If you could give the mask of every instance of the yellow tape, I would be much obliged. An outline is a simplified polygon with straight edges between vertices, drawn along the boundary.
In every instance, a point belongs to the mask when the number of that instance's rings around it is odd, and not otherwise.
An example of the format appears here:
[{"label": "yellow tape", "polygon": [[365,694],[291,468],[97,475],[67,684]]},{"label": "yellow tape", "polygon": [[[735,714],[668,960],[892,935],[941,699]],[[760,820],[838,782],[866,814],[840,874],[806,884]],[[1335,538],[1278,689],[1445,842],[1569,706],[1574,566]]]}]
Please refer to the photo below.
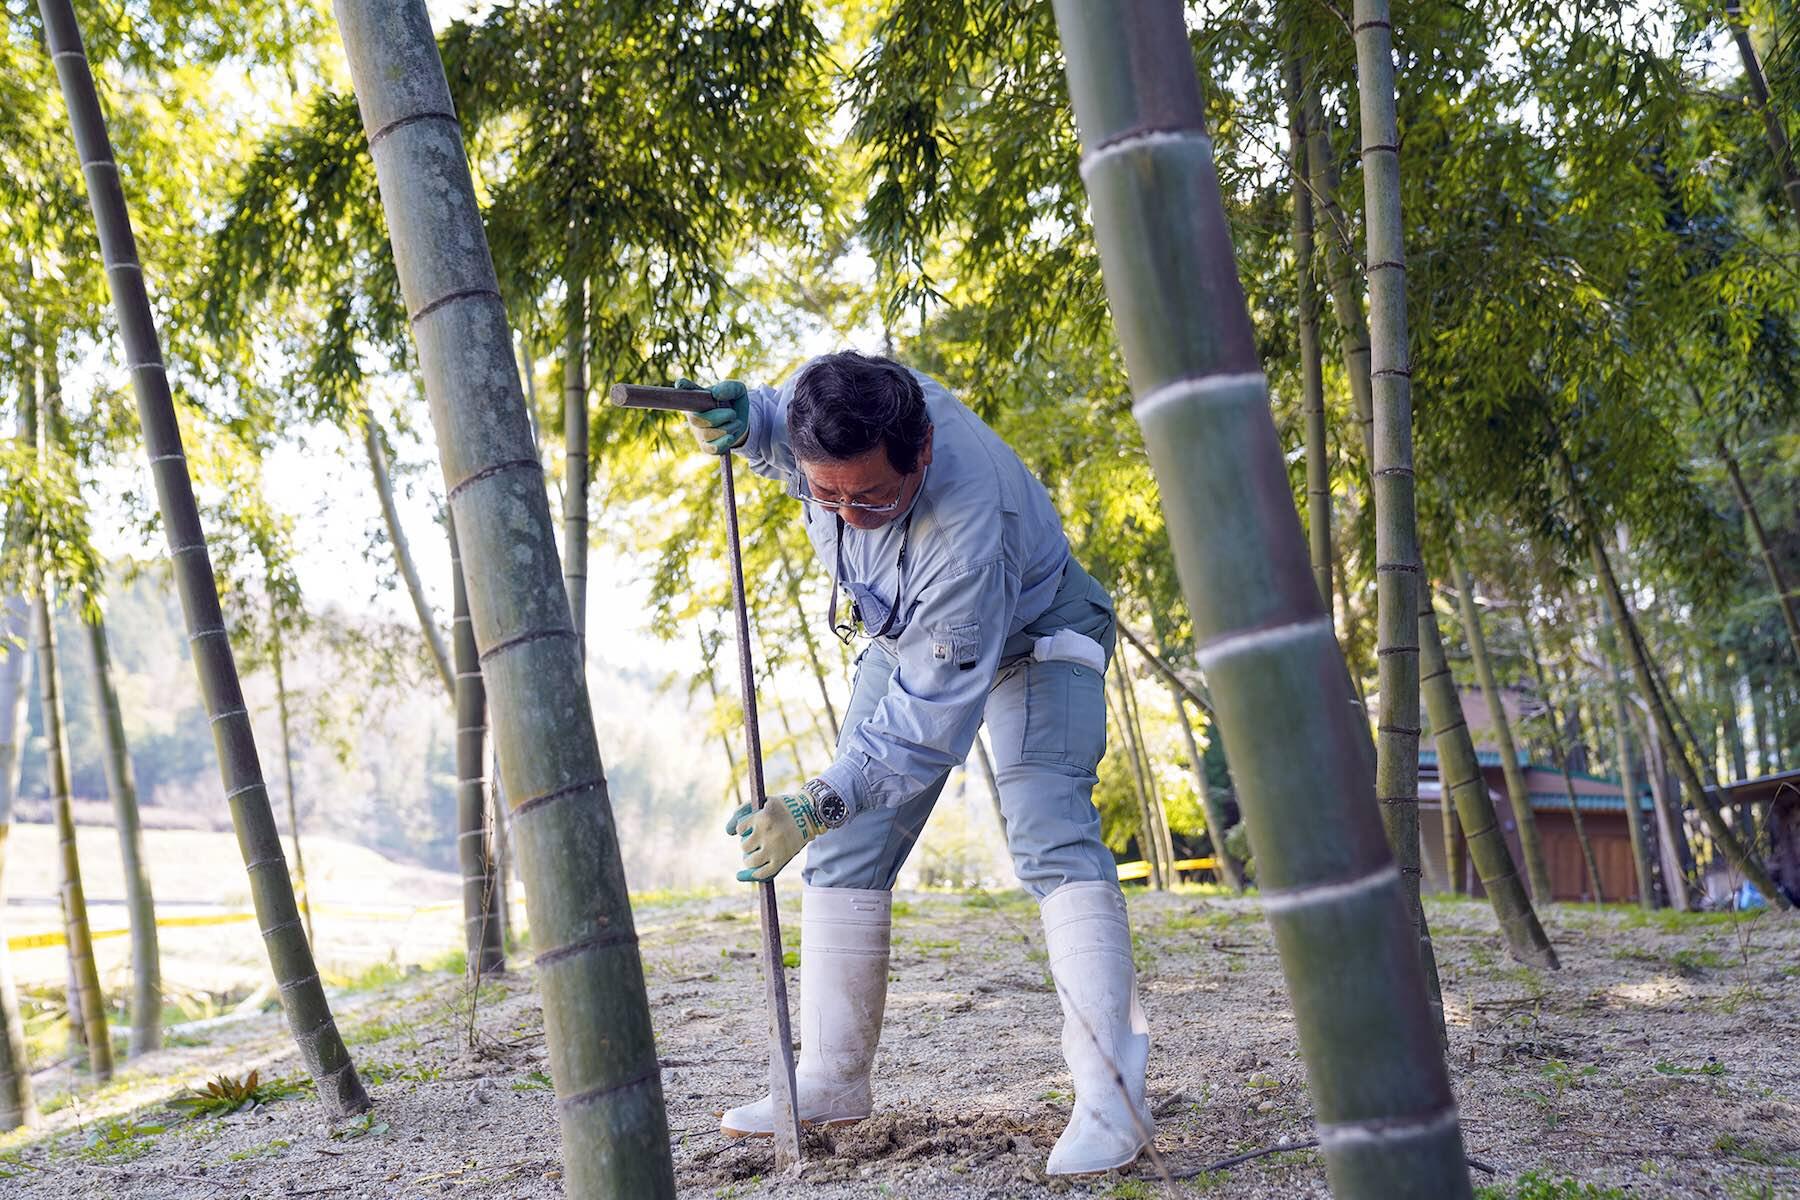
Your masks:
[{"label": "yellow tape", "polygon": [[[414,916],[460,909],[460,901],[451,901],[399,911],[386,911],[326,905],[313,905],[312,912],[316,915],[327,915],[340,918],[370,920],[409,919]],[[255,912],[239,911],[230,913],[157,918],[156,925],[160,928],[214,926],[255,920]],[[66,945],[65,932],[57,931],[30,935],[20,935],[9,938],[6,943],[8,950],[18,951]],[[128,928],[91,931],[90,939],[94,941],[125,936],[130,932]],[[522,902],[519,897],[512,897],[514,905]]]},{"label": "yellow tape", "polygon": [[[1122,881],[1135,880],[1147,878],[1151,874],[1149,864],[1143,860],[1118,864],[1117,871],[1118,878]],[[1177,871],[1217,870],[1217,860],[1212,857],[1194,858],[1195,859],[1176,860],[1173,865]]]}]

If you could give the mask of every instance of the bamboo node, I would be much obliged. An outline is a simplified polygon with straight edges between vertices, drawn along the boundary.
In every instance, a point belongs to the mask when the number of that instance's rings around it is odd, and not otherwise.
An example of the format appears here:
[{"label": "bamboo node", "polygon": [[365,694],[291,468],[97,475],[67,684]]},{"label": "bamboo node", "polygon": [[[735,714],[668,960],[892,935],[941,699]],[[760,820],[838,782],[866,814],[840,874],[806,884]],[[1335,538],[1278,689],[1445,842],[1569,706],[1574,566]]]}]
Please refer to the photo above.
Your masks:
[{"label": "bamboo node", "polygon": [[1160,145],[1181,145],[1198,143],[1210,154],[1213,140],[1203,129],[1189,128],[1175,129],[1133,129],[1088,148],[1080,165],[1080,173],[1086,182],[1090,168],[1112,157],[1138,149],[1148,149]]},{"label": "bamboo node", "polygon": [[1335,631],[1330,619],[1324,616],[1314,616],[1302,620],[1229,632],[1198,645],[1195,650],[1195,657],[1204,674],[1209,664],[1242,653],[1267,652],[1280,649],[1290,643],[1323,634],[1335,638]]},{"label": "bamboo node", "polygon": [[1354,879],[1299,886],[1295,888],[1263,892],[1263,904],[1266,912],[1277,913],[1321,905],[1335,905],[1355,896],[1387,887],[1399,882],[1398,870],[1391,860],[1368,874]]},{"label": "bamboo node", "polygon": [[1360,33],[1366,29],[1385,29],[1392,33],[1392,25],[1390,20],[1385,18],[1371,18],[1353,25],[1352,30],[1353,36]]},{"label": "bamboo node", "polygon": [[319,977],[316,972],[303,977],[284,981],[278,984],[278,990],[286,992],[318,983]]},{"label": "bamboo node", "polygon": [[1444,727],[1443,729],[1435,731],[1435,735],[1441,737],[1455,732],[1456,730],[1467,727],[1466,719],[1459,717],[1457,721]]},{"label": "bamboo node", "polygon": [[303,923],[301,918],[297,917],[259,931],[262,937],[267,938],[283,932],[289,929],[302,927]]},{"label": "bamboo node", "polygon": [[433,119],[444,120],[460,125],[454,113],[428,111],[408,115],[397,119],[369,134],[368,141],[372,151],[375,144],[389,134],[407,125]]},{"label": "bamboo node", "polygon": [[637,1076],[619,1083],[589,1089],[559,1100],[559,1107],[566,1109],[579,1107],[594,1103],[616,1093],[639,1087],[652,1082],[660,1083],[660,1067],[653,1067]]},{"label": "bamboo node", "polygon": [[415,324],[432,313],[458,300],[476,298],[492,298],[499,301],[500,296],[497,290],[492,288],[473,288],[454,291],[436,299],[415,312],[409,315],[409,322]]},{"label": "bamboo node", "polygon": [[565,638],[574,639],[579,636],[570,628],[531,631],[518,635],[495,644],[480,654],[479,661],[485,663],[501,653],[528,643],[549,638]]},{"label": "bamboo node", "polygon": [[1383,724],[1378,726],[1378,731],[1382,733],[1416,737],[1420,736],[1422,731],[1419,727],[1408,727],[1393,725]]},{"label": "bamboo node", "polygon": [[223,710],[209,716],[209,723],[216,724],[221,721],[240,716],[248,718],[247,707],[238,707],[231,709]]},{"label": "bamboo node", "polygon": [[1440,1136],[1456,1129],[1458,1124],[1458,1112],[1453,1104],[1438,1112],[1424,1118],[1374,1118],[1363,1121],[1336,1123],[1315,1123],[1315,1129],[1323,1149],[1329,1150]]},{"label": "bamboo node", "polygon": [[521,458],[490,465],[479,469],[449,488],[446,499],[453,500],[470,486],[483,480],[509,471],[526,468],[541,470],[541,463],[535,458]]},{"label": "bamboo node", "polygon": [[534,965],[542,967],[595,950],[603,949],[622,944],[635,944],[637,940],[634,929],[609,930],[559,946],[550,948],[534,956]]},{"label": "bamboo node", "polygon": [[512,820],[539,808],[591,789],[604,787],[604,778],[601,777],[568,785],[523,801],[514,806],[511,815]]},{"label": "bamboo node", "polygon": [[1153,410],[1169,403],[1184,399],[1204,399],[1211,393],[1225,393],[1221,398],[1228,401],[1238,399],[1246,389],[1252,390],[1260,402],[1266,397],[1266,376],[1260,371],[1224,373],[1198,377],[1182,377],[1154,387],[1138,398],[1133,407],[1134,415],[1142,421]]}]

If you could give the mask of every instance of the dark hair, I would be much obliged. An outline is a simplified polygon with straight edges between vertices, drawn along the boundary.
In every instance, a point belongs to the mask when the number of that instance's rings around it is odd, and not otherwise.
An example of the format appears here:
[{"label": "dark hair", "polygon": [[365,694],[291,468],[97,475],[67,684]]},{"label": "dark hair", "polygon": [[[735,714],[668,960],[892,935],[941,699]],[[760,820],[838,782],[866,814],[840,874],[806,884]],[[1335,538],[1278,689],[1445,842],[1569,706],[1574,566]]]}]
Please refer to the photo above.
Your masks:
[{"label": "dark hair", "polygon": [[796,458],[805,461],[853,459],[881,445],[894,469],[904,475],[915,470],[931,426],[921,386],[907,369],[890,359],[847,351],[824,356],[809,363],[797,380],[788,411],[788,437]]}]

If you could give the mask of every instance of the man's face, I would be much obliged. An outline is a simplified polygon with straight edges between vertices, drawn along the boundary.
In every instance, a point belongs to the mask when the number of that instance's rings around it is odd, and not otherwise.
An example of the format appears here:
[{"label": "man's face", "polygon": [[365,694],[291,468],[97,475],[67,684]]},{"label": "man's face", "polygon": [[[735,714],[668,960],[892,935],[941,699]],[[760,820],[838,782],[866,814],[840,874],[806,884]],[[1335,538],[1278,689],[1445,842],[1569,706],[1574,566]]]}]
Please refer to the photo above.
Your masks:
[{"label": "man's face", "polygon": [[[798,464],[812,499],[827,511],[835,511],[850,527],[866,531],[880,528],[905,512],[922,482],[924,468],[931,460],[931,435],[929,431],[915,471],[904,474],[894,469],[884,447],[876,447],[856,457],[844,460],[804,460]],[[840,505],[855,505],[867,507],[833,507]]]}]

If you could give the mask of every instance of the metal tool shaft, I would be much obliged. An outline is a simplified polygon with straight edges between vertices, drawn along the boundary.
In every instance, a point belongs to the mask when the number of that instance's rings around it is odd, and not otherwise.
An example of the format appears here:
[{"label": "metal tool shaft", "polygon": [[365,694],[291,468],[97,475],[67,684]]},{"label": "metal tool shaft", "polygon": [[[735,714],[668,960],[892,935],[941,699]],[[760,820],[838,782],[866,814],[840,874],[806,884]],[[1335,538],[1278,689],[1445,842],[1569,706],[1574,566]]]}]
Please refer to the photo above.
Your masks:
[{"label": "metal tool shaft", "polygon": [[[772,880],[757,884],[769,1016],[771,1101],[776,1167],[781,1171],[800,1162],[800,1130],[790,1021],[777,900]],[[749,625],[731,454],[720,455],[720,459],[735,611],[747,749],[747,764],[753,808],[760,811],[766,803]]]},{"label": "metal tool shaft", "polygon": [[725,407],[705,389],[681,388],[626,384],[620,383],[612,386],[609,392],[610,402],[616,406],[697,413]]}]

